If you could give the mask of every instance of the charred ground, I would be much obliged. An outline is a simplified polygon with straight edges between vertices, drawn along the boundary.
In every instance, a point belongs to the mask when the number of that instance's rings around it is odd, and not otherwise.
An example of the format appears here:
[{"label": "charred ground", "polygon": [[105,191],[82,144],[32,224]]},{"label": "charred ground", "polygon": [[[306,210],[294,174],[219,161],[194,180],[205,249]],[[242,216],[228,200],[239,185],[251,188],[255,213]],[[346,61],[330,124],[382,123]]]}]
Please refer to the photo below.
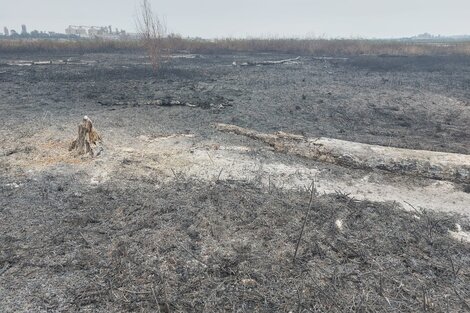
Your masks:
[{"label": "charred ground", "polygon": [[[470,58],[454,56],[426,56],[418,57],[364,56],[341,59],[302,57],[300,63],[276,66],[232,67],[232,61],[283,59],[290,56],[268,54],[246,55],[224,55],[196,56],[192,58],[173,58],[156,75],[149,67],[144,56],[124,54],[95,54],[74,57],[81,62],[77,64],[23,67],[5,65],[14,58],[6,55],[1,58],[0,76],[2,83],[2,121],[7,123],[19,115],[23,118],[49,112],[58,119],[87,111],[89,115],[105,114],[115,121],[129,114],[144,118],[144,122],[131,126],[131,131],[155,123],[157,127],[170,131],[210,132],[208,125],[213,122],[227,122],[264,131],[285,131],[400,147],[465,153],[469,153],[470,95]],[[200,109],[184,107],[164,108],[145,105],[154,99],[168,99],[196,104]],[[63,55],[23,55],[20,59],[49,60],[71,58]]]},{"label": "charred ground", "polygon": [[[1,189],[2,234],[0,241],[2,248],[2,307],[9,311],[74,311],[117,312],[123,311],[198,312],[208,311],[289,312],[399,311],[404,312],[428,311],[443,312],[468,310],[470,246],[449,238],[448,228],[454,229],[458,218],[424,211],[406,212],[394,205],[357,201],[342,194],[315,197],[310,207],[310,191],[286,193],[276,188],[269,190],[257,188],[256,183],[228,182],[203,183],[181,177],[172,184],[161,184],[158,179],[136,182],[123,177],[96,188],[78,184],[79,177],[59,177],[47,176],[37,181],[20,183],[29,185],[27,194],[13,187]],[[305,213],[311,208],[295,261],[294,255]],[[340,218],[344,228],[338,229],[334,222]]]},{"label": "charred ground", "polygon": [[[47,147],[61,153],[59,143],[75,136],[77,122],[86,114],[92,117],[106,144],[120,146],[144,134],[193,134],[198,142],[209,138],[225,144],[257,145],[251,141],[219,133],[210,126],[214,122],[224,122],[268,132],[281,130],[313,136],[322,136],[408,148],[470,153],[470,104],[469,83],[470,59],[465,57],[411,57],[365,56],[342,59],[303,57],[300,64],[253,67],[232,66],[233,61],[284,59],[292,56],[268,54],[208,55],[172,58],[157,74],[152,72],[144,56],[135,54],[88,54],[84,55],[0,55],[0,296],[0,308],[5,312],[137,311],[158,312],[211,312],[215,311],[260,312],[428,311],[455,312],[469,310],[470,280],[470,245],[451,238],[448,230],[455,231],[457,222],[466,231],[470,231],[469,218],[421,210],[403,211],[397,204],[358,201],[340,192],[315,196],[311,208],[309,190],[285,190],[273,184],[267,188],[255,179],[249,181],[225,180],[200,181],[175,169],[172,182],[143,165],[147,175],[138,176],[133,165],[143,160],[123,157],[119,167],[109,179],[99,184],[90,184],[89,177],[72,163],[49,162],[34,170],[13,165],[15,160],[26,156],[33,162],[40,150],[28,139],[38,133],[47,137]],[[71,57],[69,64],[20,66],[13,64],[20,60],[64,60]],[[294,252],[309,207],[308,217],[295,260]],[[289,156],[275,156],[287,163],[301,161]],[[253,149],[252,158],[267,158]],[[335,167],[332,171],[349,171]]]}]

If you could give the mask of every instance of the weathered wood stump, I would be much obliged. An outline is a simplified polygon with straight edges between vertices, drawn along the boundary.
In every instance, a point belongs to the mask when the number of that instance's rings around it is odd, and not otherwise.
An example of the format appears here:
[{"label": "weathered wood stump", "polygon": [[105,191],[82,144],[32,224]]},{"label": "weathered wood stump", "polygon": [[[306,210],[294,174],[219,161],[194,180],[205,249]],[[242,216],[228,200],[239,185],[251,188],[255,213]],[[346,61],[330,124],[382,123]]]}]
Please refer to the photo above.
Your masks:
[{"label": "weathered wood stump", "polygon": [[68,151],[73,151],[77,155],[89,155],[93,157],[99,155],[103,149],[99,145],[101,142],[101,138],[94,128],[92,122],[90,118],[84,115],[83,121],[78,125],[78,137],[71,144]]}]

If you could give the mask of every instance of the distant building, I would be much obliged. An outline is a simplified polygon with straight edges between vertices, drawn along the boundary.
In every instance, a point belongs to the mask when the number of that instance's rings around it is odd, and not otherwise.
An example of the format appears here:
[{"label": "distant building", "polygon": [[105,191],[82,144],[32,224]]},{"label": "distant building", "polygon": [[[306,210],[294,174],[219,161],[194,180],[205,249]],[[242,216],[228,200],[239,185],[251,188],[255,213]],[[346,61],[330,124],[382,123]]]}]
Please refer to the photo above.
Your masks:
[{"label": "distant building", "polygon": [[4,34],[5,36],[9,36],[10,34],[9,29],[6,27],[4,27]]},{"label": "distant building", "polygon": [[99,27],[93,26],[88,29],[88,36],[90,37],[94,37],[101,36],[107,34],[108,34],[108,28],[106,27]]},{"label": "distant building", "polygon": [[71,25],[66,28],[65,33],[68,35],[73,35],[83,37],[88,37],[92,38],[96,37],[108,39],[118,39],[126,36],[126,32],[123,30],[120,31],[116,28],[114,32],[111,25],[107,26],[75,26]]},{"label": "distant building", "polygon": [[26,35],[28,34],[26,25],[24,23],[22,26],[21,24],[22,32],[21,30],[21,35]]},{"label": "distant building", "polygon": [[66,34],[69,35],[73,35],[83,37],[87,37],[88,35],[87,28],[83,26],[74,26],[70,25],[65,31]]}]

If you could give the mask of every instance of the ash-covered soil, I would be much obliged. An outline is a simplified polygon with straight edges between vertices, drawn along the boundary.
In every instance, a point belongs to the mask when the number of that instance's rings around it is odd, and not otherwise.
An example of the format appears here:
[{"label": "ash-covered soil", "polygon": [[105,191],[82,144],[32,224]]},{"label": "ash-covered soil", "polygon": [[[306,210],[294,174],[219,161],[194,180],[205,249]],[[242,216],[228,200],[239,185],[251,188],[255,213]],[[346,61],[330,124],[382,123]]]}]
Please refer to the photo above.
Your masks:
[{"label": "ash-covered soil", "polygon": [[[276,153],[252,140],[218,132],[210,124],[224,122],[267,132],[282,131],[400,147],[470,154],[470,57],[410,57],[364,56],[345,59],[302,57],[298,63],[269,66],[232,66],[232,62],[286,59],[294,56],[268,54],[248,55],[181,55],[170,59],[155,75],[144,56],[135,54],[89,54],[77,56],[65,55],[0,55],[0,312],[8,312],[372,312],[464,312],[470,310],[470,247],[468,241],[470,209],[465,204],[469,196],[469,186],[339,167]],[[68,144],[76,135],[76,128],[83,115],[90,116],[104,139],[104,153],[96,159],[76,158],[67,151]],[[458,212],[463,215],[433,212],[417,206],[431,201],[437,211]],[[306,189],[314,178],[319,192],[310,203],[311,193]],[[68,60],[46,65],[28,65],[25,61]],[[387,202],[357,201],[358,193],[361,199],[391,200]],[[402,206],[404,201],[410,202],[405,212]]]},{"label": "ash-covered soil", "polygon": [[[206,134],[213,133],[208,126],[213,122],[224,122],[268,132],[280,130],[312,136],[322,136],[390,146],[464,153],[470,153],[470,57],[390,57],[364,56],[345,59],[328,59],[303,57],[298,64],[288,64],[272,66],[232,67],[232,62],[286,59],[293,56],[267,54],[257,55],[207,55],[190,58],[173,58],[155,76],[143,55],[109,54],[93,54],[73,57],[71,64],[63,65],[9,66],[14,60],[66,60],[72,56],[44,55],[0,56],[1,105],[3,129],[11,128],[26,119],[73,118],[87,114],[108,122],[109,126],[126,127],[130,133],[153,127],[174,133],[188,131]],[[166,99],[190,103],[197,107],[157,107],[146,103]]]},{"label": "ash-covered soil", "polygon": [[[394,205],[357,201],[339,193],[327,196],[314,196],[308,191],[287,193],[275,188],[270,190],[257,187],[258,183],[226,182],[203,183],[189,179],[162,185],[157,177],[143,181],[126,180],[124,176],[96,187],[80,184],[80,174],[70,177],[46,176],[39,180],[18,182],[28,186],[28,193],[13,187],[0,189],[1,220],[0,259],[3,269],[0,278],[1,306],[3,312],[222,312],[419,312],[463,312],[467,310],[470,291],[470,244],[457,242],[448,235],[448,228],[454,229],[458,218],[424,211],[406,212]],[[297,242],[299,247],[294,261]],[[469,230],[468,222],[462,226]]]}]

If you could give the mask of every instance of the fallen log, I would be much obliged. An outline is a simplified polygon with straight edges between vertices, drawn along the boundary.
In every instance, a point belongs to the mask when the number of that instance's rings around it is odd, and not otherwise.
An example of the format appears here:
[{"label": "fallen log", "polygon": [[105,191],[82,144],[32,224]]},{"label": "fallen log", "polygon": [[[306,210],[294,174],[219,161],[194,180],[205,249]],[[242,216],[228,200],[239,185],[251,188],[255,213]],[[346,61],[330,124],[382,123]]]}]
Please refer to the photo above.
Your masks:
[{"label": "fallen log", "polygon": [[78,125],[78,137],[71,143],[69,147],[69,151],[73,151],[77,155],[89,155],[93,157],[98,155],[101,153],[102,149],[100,145],[101,141],[101,136],[96,131],[93,127],[91,119],[84,115],[83,121]]},{"label": "fallen log", "polygon": [[364,169],[377,169],[404,175],[411,175],[468,184],[470,180],[470,155],[422,150],[415,150],[366,144],[322,137],[312,138],[280,132],[272,134],[263,133],[233,125],[219,123],[215,125],[216,129],[225,132],[229,132],[249,137],[266,143],[271,146],[277,151],[303,157],[314,160],[336,164],[348,167]]},{"label": "fallen log", "polygon": [[280,64],[291,63],[300,60],[300,56],[296,58],[295,58],[274,61],[250,61],[241,63],[233,62],[232,65],[235,66],[239,65],[240,66],[253,66],[272,65],[276,65]]}]

